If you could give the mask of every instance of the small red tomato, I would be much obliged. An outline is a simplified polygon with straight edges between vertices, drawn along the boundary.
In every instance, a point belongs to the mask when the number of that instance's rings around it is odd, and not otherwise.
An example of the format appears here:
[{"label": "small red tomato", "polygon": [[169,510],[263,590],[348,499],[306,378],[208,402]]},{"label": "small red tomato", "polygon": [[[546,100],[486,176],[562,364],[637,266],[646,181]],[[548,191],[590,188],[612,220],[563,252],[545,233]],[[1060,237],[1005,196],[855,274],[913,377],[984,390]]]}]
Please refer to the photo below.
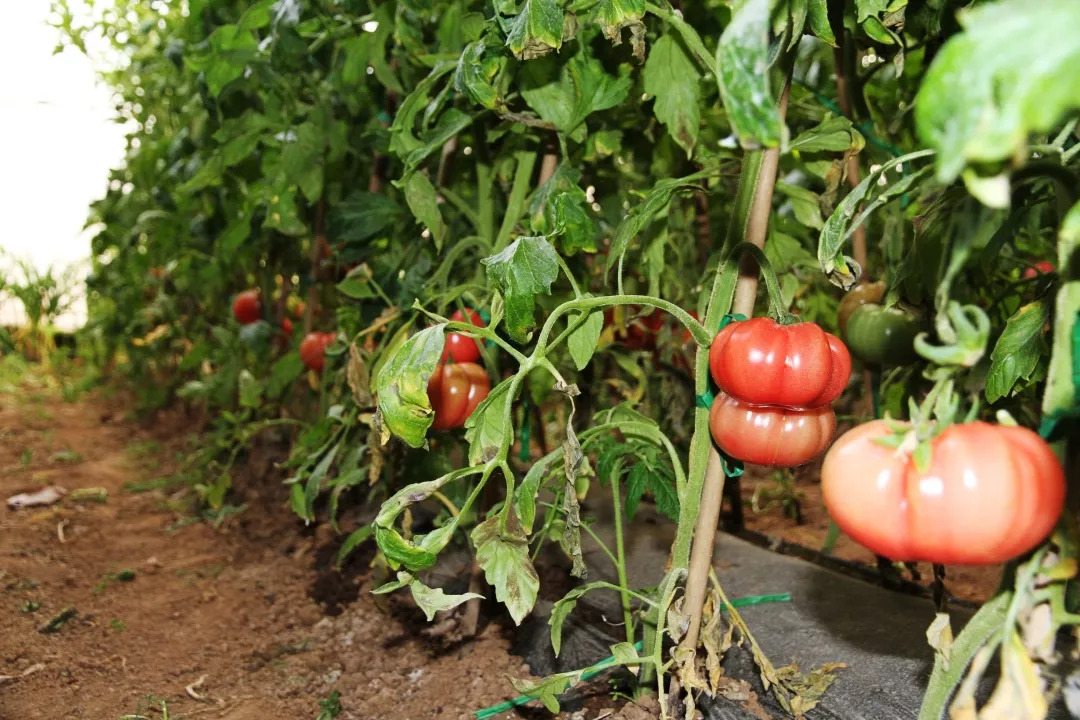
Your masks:
[{"label": "small red tomato", "polygon": [[818,407],[829,403],[840,395],[849,380],[851,368],[851,357],[843,342],[814,323],[802,322],[782,326],[766,316],[743,321],[731,322],[720,331],[712,342],[709,360],[712,377],[721,389],[738,399],[755,404],[794,407]]},{"label": "small red tomato", "polygon": [[293,327],[291,320],[287,317],[282,318],[281,326],[282,330],[285,334],[290,336],[292,335]]},{"label": "small red tomato", "polygon": [[710,430],[717,445],[731,457],[758,465],[785,467],[797,466],[811,461],[827,448],[835,431],[836,422],[835,415],[829,406],[805,409],[752,404],[740,401],[721,392],[714,400],[710,413]]},{"label": "small red tomato", "polygon": [[1055,271],[1055,267],[1053,263],[1048,261],[1039,261],[1032,266],[1025,269],[1022,276],[1025,279],[1031,279],[1043,274],[1053,273]]},{"label": "small red tomato", "polygon": [[1064,507],[1065,481],[1063,469],[1048,444],[1030,429],[975,422],[951,426],[931,441],[929,467],[920,473],[911,455],[875,442],[891,434],[885,421],[878,420],[855,427],[837,440],[826,456],[821,472],[823,497],[830,516],[845,533],[874,552],[895,560],[967,565],[1000,564],[1029,550],[1051,533]]},{"label": "small red tomato", "polygon": [[484,368],[474,362],[458,362],[451,364],[438,364],[428,384],[428,397],[434,411],[434,420],[431,427],[435,430],[444,430],[463,426],[467,418],[487,396],[490,390],[490,379]]},{"label": "small red tomato", "polygon": [[237,295],[233,304],[233,313],[234,317],[240,324],[245,325],[251,324],[259,320],[261,315],[261,306],[258,291],[254,289],[241,292]]},{"label": "small red tomato", "polygon": [[[457,363],[474,362],[480,358],[480,349],[479,342],[461,333],[451,332],[446,335],[441,362],[445,363],[450,357]],[[475,310],[469,309],[468,323],[478,327],[484,327],[483,321]],[[465,322],[465,315],[459,308],[450,317],[451,321]]]},{"label": "small red tomato", "polygon": [[306,335],[300,343],[299,350],[302,361],[310,369],[320,373],[323,369],[325,362],[325,349],[335,340],[335,333],[329,333],[311,332]]}]

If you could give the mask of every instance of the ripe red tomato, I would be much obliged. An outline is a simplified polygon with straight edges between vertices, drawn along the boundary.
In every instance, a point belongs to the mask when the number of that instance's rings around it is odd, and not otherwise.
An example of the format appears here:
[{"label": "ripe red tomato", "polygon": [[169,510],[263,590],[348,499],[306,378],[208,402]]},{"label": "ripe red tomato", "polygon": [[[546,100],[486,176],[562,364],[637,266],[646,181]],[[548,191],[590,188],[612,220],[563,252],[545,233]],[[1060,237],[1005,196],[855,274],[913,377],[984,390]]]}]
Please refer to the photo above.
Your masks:
[{"label": "ripe red tomato", "polygon": [[[479,342],[461,333],[451,332],[446,335],[441,362],[445,363],[451,357],[455,363],[472,363],[480,358],[480,349]],[[478,327],[484,327],[484,323],[476,311],[469,309],[468,323]],[[459,308],[450,317],[451,321],[466,322],[465,315]]]},{"label": "ripe red tomato", "polygon": [[1043,274],[1051,273],[1055,271],[1055,267],[1053,263],[1048,261],[1038,261],[1033,267],[1029,267],[1024,270],[1022,277],[1025,279],[1031,279]]},{"label": "ripe red tomato", "polygon": [[714,400],[710,413],[710,430],[717,445],[731,457],[758,465],[790,467],[806,463],[818,456],[827,448],[835,432],[836,420],[832,409],[827,405],[809,409],[749,404],[721,392]]},{"label": "ripe red tomato", "polygon": [[841,394],[850,376],[852,358],[840,339],[825,332],[816,323],[803,322],[782,326],[770,318],[760,317],[743,321],[731,322],[721,330],[712,342],[709,359],[712,376],[719,387],[730,395],[753,404],[795,407],[818,407],[829,403]]},{"label": "ripe red tomato", "polygon": [[261,306],[258,291],[254,289],[250,289],[239,293],[234,300],[233,307],[233,313],[234,317],[240,324],[245,325],[251,324],[259,320],[261,315]]},{"label": "ripe red tomato", "polygon": [[822,470],[822,492],[830,516],[845,533],[874,552],[899,561],[923,561],[942,564],[982,565],[1002,563],[1034,547],[1052,531],[1063,509],[1065,490],[1064,471],[1047,443],[1030,429],[977,422],[951,426],[931,441],[931,460],[926,472],[919,471],[910,455],[874,442],[890,433],[884,421],[878,420],[858,426],[838,439],[826,456]]},{"label": "ripe red tomato", "polygon": [[473,362],[457,362],[452,364],[438,364],[428,384],[428,397],[434,411],[434,420],[431,429],[442,430],[461,427],[476,408],[487,396],[490,390],[490,379],[484,368]]},{"label": "ripe red tomato", "polygon": [[292,336],[293,326],[291,320],[287,317],[283,317],[281,324],[281,328],[284,333],[289,336]]},{"label": "ripe red tomato", "polygon": [[317,372],[322,372],[325,362],[325,349],[334,341],[336,334],[331,332],[326,333],[312,332],[306,335],[301,342],[299,348],[301,359],[308,368]]}]

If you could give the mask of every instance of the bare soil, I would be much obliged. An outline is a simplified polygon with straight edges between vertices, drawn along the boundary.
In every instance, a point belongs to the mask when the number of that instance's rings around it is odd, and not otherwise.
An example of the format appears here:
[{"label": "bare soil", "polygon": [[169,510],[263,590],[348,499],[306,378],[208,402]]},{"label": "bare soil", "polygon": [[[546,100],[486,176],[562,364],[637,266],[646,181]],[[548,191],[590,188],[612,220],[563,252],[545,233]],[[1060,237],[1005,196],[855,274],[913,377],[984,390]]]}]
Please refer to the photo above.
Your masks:
[{"label": "bare soil", "polygon": [[[191,506],[176,488],[134,493],[124,486],[170,475],[191,424],[183,417],[162,417],[149,427],[129,419],[124,398],[96,395],[65,404],[53,390],[32,389],[0,397],[0,499],[55,484],[69,491],[62,501],[52,506],[0,511],[0,677],[0,701],[0,720],[162,718],[162,702],[172,720],[195,717],[235,720],[318,718],[321,700],[339,691],[342,719],[464,718],[513,694],[504,675],[528,676],[520,659],[510,655],[507,629],[494,623],[482,628],[476,640],[450,647],[415,635],[417,612],[396,599],[377,607],[367,572],[336,573],[325,569],[337,542],[330,533],[304,528],[287,508],[279,473],[249,480],[241,491],[250,506],[217,530],[185,514]],[[72,498],[79,488],[103,488],[105,501]],[[72,615],[50,632],[40,631],[61,615]]]}]

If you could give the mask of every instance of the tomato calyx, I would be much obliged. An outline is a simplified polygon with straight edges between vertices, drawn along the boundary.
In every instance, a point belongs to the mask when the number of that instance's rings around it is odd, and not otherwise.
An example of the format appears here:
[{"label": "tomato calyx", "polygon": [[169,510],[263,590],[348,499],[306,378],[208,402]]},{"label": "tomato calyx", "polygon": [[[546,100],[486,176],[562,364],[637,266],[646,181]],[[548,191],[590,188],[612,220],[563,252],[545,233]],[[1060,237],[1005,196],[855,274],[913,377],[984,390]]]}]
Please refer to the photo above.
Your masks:
[{"label": "tomato calyx", "polygon": [[978,363],[985,353],[991,327],[990,321],[986,313],[976,305],[961,305],[955,301],[950,301],[944,313],[939,312],[936,322],[936,329],[942,345],[933,345],[927,339],[929,334],[925,332],[917,334],[914,340],[914,348],[920,356],[938,365],[947,366],[972,367]]}]

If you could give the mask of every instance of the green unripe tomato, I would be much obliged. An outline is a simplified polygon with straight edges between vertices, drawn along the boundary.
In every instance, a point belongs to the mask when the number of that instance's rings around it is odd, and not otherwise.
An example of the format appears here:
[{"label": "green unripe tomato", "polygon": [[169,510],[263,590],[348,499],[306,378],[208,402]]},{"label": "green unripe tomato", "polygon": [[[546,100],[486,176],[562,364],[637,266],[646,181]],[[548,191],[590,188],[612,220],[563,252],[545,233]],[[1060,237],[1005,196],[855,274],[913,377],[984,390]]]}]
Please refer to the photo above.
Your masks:
[{"label": "green unripe tomato", "polygon": [[851,315],[847,322],[845,341],[851,353],[867,364],[876,365],[900,365],[912,362],[919,357],[913,347],[914,339],[920,329],[920,321],[914,316],[896,307],[885,307],[872,303],[860,306]]}]

